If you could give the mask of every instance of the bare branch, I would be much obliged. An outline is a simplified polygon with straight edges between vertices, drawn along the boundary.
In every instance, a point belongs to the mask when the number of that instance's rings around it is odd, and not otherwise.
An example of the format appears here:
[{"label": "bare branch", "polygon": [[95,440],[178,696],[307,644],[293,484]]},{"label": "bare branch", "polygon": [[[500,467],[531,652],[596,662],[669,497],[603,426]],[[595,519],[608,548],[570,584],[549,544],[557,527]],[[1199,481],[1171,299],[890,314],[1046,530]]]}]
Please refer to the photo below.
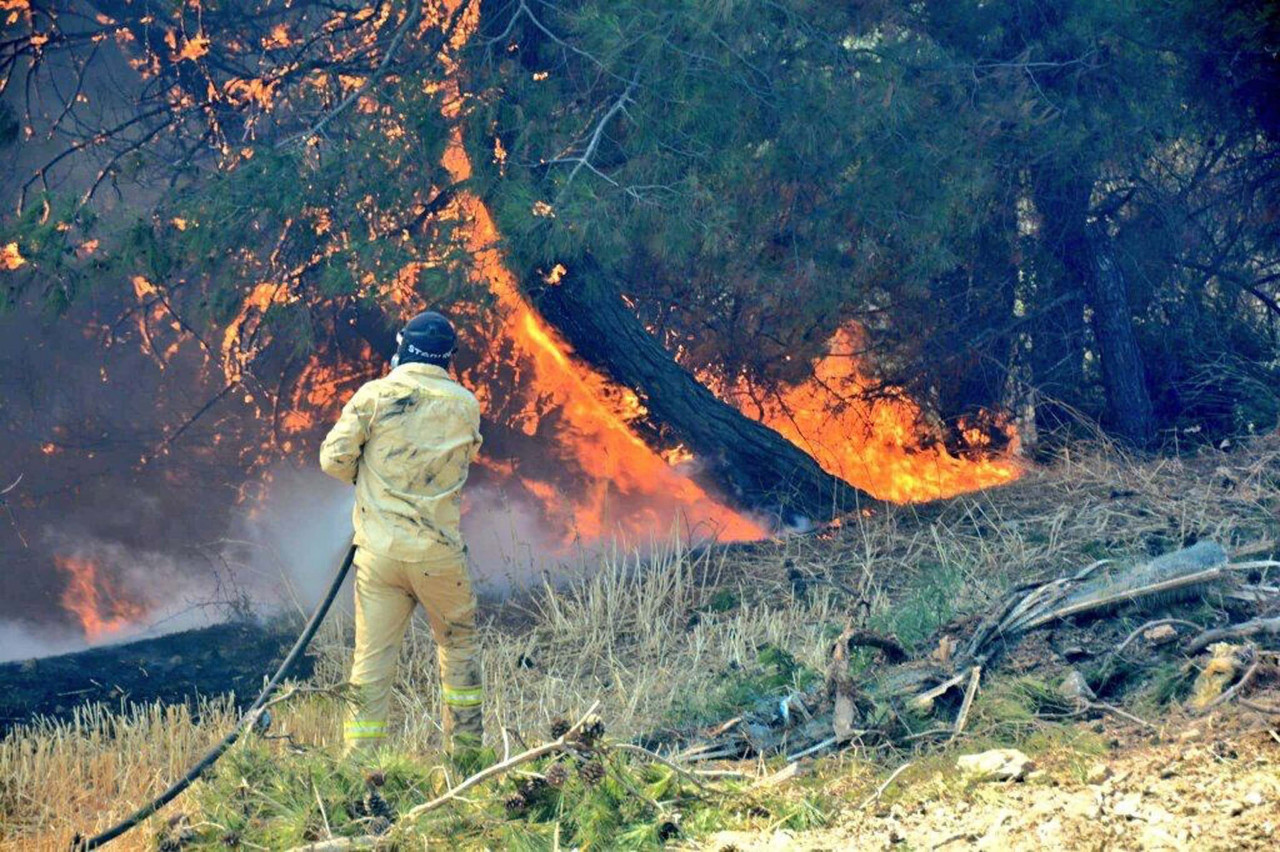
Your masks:
[{"label": "bare branch", "polygon": [[574,157],[563,157],[549,160],[548,165],[573,163],[574,165],[558,197],[562,197],[582,168],[586,167],[615,186],[615,181],[602,173],[590,162],[596,152],[606,127],[619,112],[625,113],[627,103],[631,101],[631,95],[637,85],[639,77],[639,69],[637,69],[627,87],[604,114],[596,125],[581,155]]}]

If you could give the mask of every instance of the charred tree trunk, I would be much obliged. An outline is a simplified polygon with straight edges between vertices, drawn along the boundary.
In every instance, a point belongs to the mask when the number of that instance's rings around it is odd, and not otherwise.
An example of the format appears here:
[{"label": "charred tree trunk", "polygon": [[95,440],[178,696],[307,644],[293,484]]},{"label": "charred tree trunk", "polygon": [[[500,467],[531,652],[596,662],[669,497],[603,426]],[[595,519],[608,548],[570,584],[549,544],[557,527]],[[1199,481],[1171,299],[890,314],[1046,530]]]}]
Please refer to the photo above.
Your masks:
[{"label": "charred tree trunk", "polygon": [[776,513],[786,523],[798,516],[825,520],[858,507],[874,505],[877,501],[840,479],[825,472],[814,459],[779,434],[720,400],[675,360],[643,326],[590,258],[581,258],[560,285],[543,288],[537,295],[537,304],[546,319],[562,333],[581,358],[639,394],[652,417],[698,457],[710,478],[740,507]]},{"label": "charred tree trunk", "polygon": [[1093,306],[1092,324],[1100,353],[1101,370],[1111,424],[1117,433],[1138,447],[1148,446],[1154,438],[1153,410],[1147,386],[1143,360],[1134,331],[1125,281],[1115,258],[1113,245],[1104,223],[1096,222],[1087,226],[1090,267],[1088,279],[1090,301]]}]

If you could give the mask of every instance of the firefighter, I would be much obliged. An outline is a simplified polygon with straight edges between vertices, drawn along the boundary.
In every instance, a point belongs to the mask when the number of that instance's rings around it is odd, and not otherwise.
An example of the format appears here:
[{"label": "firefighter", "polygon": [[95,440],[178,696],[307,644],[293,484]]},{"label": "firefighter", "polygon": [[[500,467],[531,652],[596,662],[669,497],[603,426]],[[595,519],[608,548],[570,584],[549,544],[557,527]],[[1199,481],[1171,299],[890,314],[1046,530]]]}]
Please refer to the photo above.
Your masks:
[{"label": "firefighter", "polygon": [[347,751],[379,746],[386,738],[389,700],[401,643],[417,603],[423,606],[437,646],[442,692],[442,721],[447,749],[480,747],[482,732],[482,684],[475,623],[476,601],[466,560],[466,547],[459,528],[461,491],[481,443],[478,402],[471,392],[452,379],[447,370],[456,346],[456,334],[449,320],[437,312],[424,312],[413,318],[397,337],[398,349],[389,374],[359,387],[326,438],[320,452],[321,467],[328,475],[357,487],[353,517],[355,545],[355,647],[351,678],[353,697],[343,727]]}]

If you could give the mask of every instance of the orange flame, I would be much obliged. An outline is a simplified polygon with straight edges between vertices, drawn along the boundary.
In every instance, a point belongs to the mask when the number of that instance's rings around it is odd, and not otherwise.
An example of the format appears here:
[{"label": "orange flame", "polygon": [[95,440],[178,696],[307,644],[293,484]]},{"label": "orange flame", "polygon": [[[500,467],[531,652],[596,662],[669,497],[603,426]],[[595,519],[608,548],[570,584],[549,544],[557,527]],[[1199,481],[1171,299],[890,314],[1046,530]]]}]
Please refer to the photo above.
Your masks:
[{"label": "orange flame", "polygon": [[63,607],[78,618],[87,640],[92,644],[108,639],[144,616],[147,611],[144,606],[128,600],[107,578],[100,576],[96,566],[91,560],[80,557],[55,557],[55,564],[67,577],[67,585],[60,598]]},{"label": "orange flame", "polygon": [[[836,332],[829,345],[831,354],[815,362],[811,379],[762,402],[751,398],[742,382],[731,391],[720,393],[750,416],[755,416],[809,454],[826,470],[880,499],[901,503],[930,501],[1007,483],[1021,475],[1022,467],[1011,457],[1016,450],[1016,434],[1009,428],[1010,452],[997,456],[984,452],[972,458],[953,455],[942,442],[922,433],[922,411],[908,396],[890,391],[873,400],[866,397],[872,382],[862,373],[854,356],[860,334],[853,325]],[[986,436],[979,428],[964,429],[966,440],[981,452]]]},{"label": "orange flame", "polygon": [[[722,540],[752,540],[767,534],[760,524],[717,501],[683,472],[693,459],[684,447],[657,453],[631,427],[646,412],[636,394],[574,358],[570,347],[526,301],[499,248],[500,236],[489,210],[477,195],[463,190],[442,214],[457,224],[456,236],[467,251],[471,281],[488,289],[497,301],[499,320],[495,343],[463,378],[475,390],[489,422],[498,421],[551,447],[550,456],[570,477],[535,473],[531,459],[481,458],[485,470],[540,503],[547,518],[564,529],[566,540],[594,540],[618,533],[631,541],[667,532],[678,518],[691,527],[711,527]],[[827,471],[883,499],[901,502],[930,500],[1005,483],[1019,476],[1020,467],[1008,457],[958,456],[921,430],[921,409],[904,394],[866,403],[857,397],[871,385],[851,355],[834,354],[815,363],[813,377],[762,404],[752,398],[744,381],[706,382],[722,396],[811,454]],[[289,453],[294,438],[334,413],[341,394],[362,378],[359,367],[330,366],[315,356],[304,369],[287,407],[275,420],[281,448]],[[221,365],[229,384],[242,378],[262,345],[259,332],[267,309],[299,298],[288,285],[263,280],[246,297],[220,343]],[[451,50],[464,44],[479,23],[473,3],[442,57],[447,77],[432,88],[446,94],[443,112],[454,126],[441,162],[456,185],[471,177],[472,163],[462,141],[462,100]],[[423,261],[414,261],[396,276],[390,299],[407,315],[424,307],[415,287]],[[842,329],[832,341],[833,351],[852,351],[856,329]],[[569,271],[559,263],[540,273],[547,285],[556,286]],[[331,227],[323,211],[308,211],[318,234]],[[512,386],[533,391],[514,401],[494,388]],[[556,211],[543,200],[533,203],[532,215],[554,217]],[[973,430],[969,444],[981,448],[980,430]],[[450,12],[461,0],[445,0]]]},{"label": "orange flame", "polygon": [[[614,386],[602,375],[572,358],[571,347],[552,330],[525,300],[497,245],[500,238],[488,209],[476,195],[464,191],[455,201],[453,213],[463,224],[461,237],[473,260],[472,279],[487,286],[497,299],[502,318],[501,336],[511,343],[520,361],[529,365],[531,374],[522,378],[538,389],[538,399],[517,416],[527,434],[535,434],[542,424],[541,412],[553,408],[558,412],[554,437],[562,453],[586,474],[592,484],[584,494],[560,495],[551,484],[526,476],[519,477],[526,490],[540,499],[545,508],[565,507],[575,536],[592,541],[616,532],[628,538],[666,533],[677,516],[693,527],[711,528],[722,541],[755,540],[766,534],[759,524],[716,501],[699,485],[679,472],[639,438],[627,423],[645,412],[631,390]],[[443,161],[455,182],[469,178],[472,168],[457,126]],[[474,382],[483,404],[490,402],[483,384]],[[564,509],[552,513],[564,517]]]}]

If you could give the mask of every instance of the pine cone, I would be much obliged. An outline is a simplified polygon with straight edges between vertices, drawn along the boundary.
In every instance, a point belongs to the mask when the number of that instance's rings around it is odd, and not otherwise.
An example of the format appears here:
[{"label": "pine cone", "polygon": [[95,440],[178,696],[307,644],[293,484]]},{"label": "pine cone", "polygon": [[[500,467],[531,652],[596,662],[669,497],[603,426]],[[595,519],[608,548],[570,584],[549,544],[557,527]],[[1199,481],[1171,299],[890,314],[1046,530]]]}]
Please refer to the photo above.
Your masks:
[{"label": "pine cone", "polygon": [[553,739],[558,739],[568,733],[572,726],[567,720],[562,717],[557,717],[551,721],[550,730],[550,734]]},{"label": "pine cone", "polygon": [[516,793],[507,798],[504,803],[505,808],[509,815],[513,816],[517,816],[524,813],[528,806],[528,802],[522,794]]},{"label": "pine cone", "polygon": [[395,811],[380,793],[375,790],[372,790],[366,794],[363,802],[365,811],[370,817],[381,817],[389,820],[395,818]]},{"label": "pine cone", "polygon": [[599,761],[587,761],[579,769],[579,775],[586,784],[595,784],[602,780],[605,776],[605,768]]},{"label": "pine cone", "polygon": [[545,773],[546,783],[552,787],[557,788],[561,788],[568,780],[570,775],[568,767],[562,763],[555,763],[547,769]]},{"label": "pine cone", "polygon": [[577,739],[583,744],[589,747],[593,745],[602,737],[605,732],[605,728],[603,720],[596,714],[591,714],[583,723],[579,728],[577,734]]},{"label": "pine cone", "polygon": [[547,783],[543,778],[537,777],[532,777],[525,780],[518,788],[520,794],[530,801],[535,799],[547,788]]}]

